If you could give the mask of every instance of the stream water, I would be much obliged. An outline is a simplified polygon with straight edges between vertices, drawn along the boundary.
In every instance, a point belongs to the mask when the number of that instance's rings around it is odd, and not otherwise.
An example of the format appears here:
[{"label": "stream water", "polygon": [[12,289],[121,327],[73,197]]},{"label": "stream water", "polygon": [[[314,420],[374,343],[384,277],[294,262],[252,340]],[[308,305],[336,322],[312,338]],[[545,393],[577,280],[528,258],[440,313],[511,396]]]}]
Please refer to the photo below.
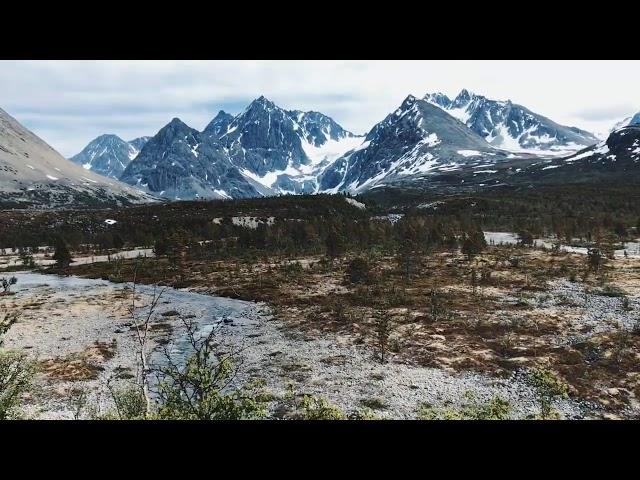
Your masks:
[{"label": "stream water", "polygon": [[[218,332],[221,337],[241,337],[257,324],[256,303],[206,295],[183,290],[143,285],[136,285],[136,292],[141,297],[137,302],[137,317],[140,321],[148,311],[147,306],[153,295],[161,295],[153,315],[152,323],[168,325],[170,332],[168,340],[168,347],[172,360],[182,363],[192,351],[186,332],[186,328],[180,319],[191,319],[198,328],[198,336],[205,336],[214,328],[219,328]],[[72,316],[73,305],[83,302],[90,305],[94,299],[107,297],[111,294],[124,293],[119,301],[123,305],[129,305],[132,285],[128,283],[118,284],[103,280],[22,272],[16,272],[17,284],[13,286],[15,300],[27,299],[36,301],[40,298],[47,297],[53,303],[60,305],[68,304],[69,319],[67,325],[69,332],[60,332],[53,330],[51,341],[56,341],[56,334],[69,338],[93,335],[100,338],[99,332],[95,333],[84,330],[92,326],[111,326],[110,334],[113,330],[115,316],[109,309],[96,307],[87,312]],[[150,353],[150,366],[161,366],[166,360],[163,349],[159,345]],[[46,346],[35,344],[35,348],[46,354]],[[74,322],[74,318],[80,318],[83,322]],[[4,308],[0,302],[0,311]]]}]

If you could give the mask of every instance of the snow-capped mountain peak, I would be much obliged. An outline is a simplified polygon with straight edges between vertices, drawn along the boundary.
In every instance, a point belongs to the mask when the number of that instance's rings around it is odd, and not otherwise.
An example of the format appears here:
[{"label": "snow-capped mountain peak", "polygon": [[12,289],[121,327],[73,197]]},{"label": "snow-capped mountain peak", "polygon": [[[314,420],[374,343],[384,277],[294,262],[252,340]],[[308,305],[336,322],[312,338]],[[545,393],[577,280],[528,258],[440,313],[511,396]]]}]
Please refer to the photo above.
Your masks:
[{"label": "snow-capped mountain peak", "polygon": [[173,198],[187,198],[195,196],[223,196],[239,197],[285,193],[309,193],[318,191],[317,179],[318,173],[346,151],[358,146],[363,140],[343,128],[328,116],[315,111],[284,110],[263,95],[254,100],[236,117],[221,110],[202,132],[198,132],[175,118],[154,136],[123,174],[122,179],[131,184],[137,185]]},{"label": "snow-capped mountain peak", "polygon": [[202,132],[208,135],[217,138],[226,133],[228,129],[230,124],[234,119],[233,115],[220,110],[214,118],[205,128]]},{"label": "snow-capped mountain peak", "polygon": [[560,125],[547,118],[509,100],[503,101],[492,100],[464,89],[452,100],[442,93],[428,94],[424,96],[425,100],[444,109],[484,138],[495,147],[516,152],[550,153],[557,154],[577,150],[596,143],[598,139],[591,133],[577,128]]},{"label": "snow-capped mountain peak", "polygon": [[298,110],[288,111],[290,116],[301,129],[302,139],[315,147],[319,147],[327,142],[331,140],[336,141],[350,137],[355,137],[354,134],[346,130],[338,124],[331,118],[319,112],[311,111],[304,112]]},{"label": "snow-capped mountain peak", "polygon": [[441,92],[437,92],[432,94],[426,94],[424,98],[427,101],[443,108],[447,108],[451,105],[452,101],[447,95]]},{"label": "snow-capped mountain peak", "polygon": [[413,108],[418,100],[415,96],[410,94],[404,99],[398,108],[394,111],[393,116],[399,117],[405,114]]},{"label": "snow-capped mountain peak", "polygon": [[343,153],[361,143],[362,139],[344,129],[329,117],[319,112],[294,110],[286,111],[264,96],[260,96],[249,104],[247,108],[229,123],[225,132],[218,139],[228,153],[232,164],[236,166],[245,177],[278,193],[308,193],[317,191],[316,177],[318,169],[324,168]]},{"label": "snow-capped mountain peak", "polygon": [[124,141],[118,136],[114,134],[103,134],[93,140],[78,154],[69,159],[73,162],[83,166],[87,170],[91,170],[99,174],[113,178],[119,178],[126,167],[137,155],[146,142],[151,137],[140,137],[128,142]]},{"label": "snow-capped mountain peak", "polygon": [[235,118],[240,117],[249,113],[249,112],[253,112],[254,116],[257,112],[264,111],[268,112],[274,110],[281,110],[275,104],[275,103],[267,98],[263,94],[261,96],[255,99],[251,102],[249,104],[243,112]]},{"label": "snow-capped mountain peak", "polygon": [[452,108],[460,108],[467,105],[475,99],[477,98],[476,95],[470,92],[466,89],[463,89],[456,97],[451,104]]},{"label": "snow-capped mountain peak", "polygon": [[438,106],[410,95],[402,103],[398,109],[372,128],[361,145],[338,159],[322,173],[320,183],[323,191],[334,192],[345,190],[355,193],[387,184],[401,182],[411,178],[422,177],[457,168],[456,165],[476,161],[485,157],[491,161],[507,154],[491,147],[486,141]]},{"label": "snow-capped mountain peak", "polygon": [[151,138],[134,161],[129,164],[121,176],[121,180],[162,196],[173,199],[204,198],[238,198],[250,196],[259,196],[262,192],[247,182],[235,167],[231,164],[228,153],[215,136],[205,133],[201,133],[187,125],[179,119],[175,118]]}]

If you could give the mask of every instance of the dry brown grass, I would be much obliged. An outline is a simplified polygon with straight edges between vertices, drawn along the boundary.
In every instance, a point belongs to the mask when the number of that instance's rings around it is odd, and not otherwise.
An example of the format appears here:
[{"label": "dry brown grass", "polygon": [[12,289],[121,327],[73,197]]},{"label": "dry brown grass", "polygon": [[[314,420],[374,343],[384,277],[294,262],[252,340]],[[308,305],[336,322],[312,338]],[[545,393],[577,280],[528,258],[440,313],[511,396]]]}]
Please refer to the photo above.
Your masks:
[{"label": "dry brown grass", "polygon": [[[199,292],[247,300],[267,302],[292,333],[312,338],[332,331],[351,343],[373,343],[375,335],[373,325],[374,311],[382,309],[393,319],[395,351],[390,354],[397,361],[458,371],[471,370],[504,376],[521,367],[546,364],[562,374],[576,395],[600,402],[615,409],[634,401],[636,393],[640,396],[638,356],[640,350],[639,337],[634,336],[620,352],[615,339],[608,335],[595,336],[592,340],[603,353],[599,360],[592,362],[583,345],[554,347],[548,339],[566,330],[572,306],[567,304],[551,313],[540,310],[532,299],[547,292],[547,281],[560,278],[572,279],[592,288],[600,285],[601,279],[592,274],[585,275],[586,258],[576,254],[553,255],[549,252],[515,247],[492,247],[469,263],[461,254],[446,252],[422,257],[416,263],[413,276],[407,280],[398,269],[396,260],[389,256],[376,257],[372,262],[371,280],[366,284],[350,284],[344,274],[351,257],[346,257],[327,266],[321,256],[298,258],[302,268],[293,268],[285,262],[259,260],[248,264],[234,260],[209,262],[185,260],[178,269],[167,263],[166,259],[148,259],[138,270],[138,281],[190,288]],[[608,283],[634,294],[640,294],[640,259],[621,259],[609,263],[605,270]],[[72,267],[72,273],[98,278],[108,276],[108,263]],[[127,261],[121,268],[125,276],[133,271],[133,261]],[[439,312],[434,316],[433,292],[437,293]],[[478,281],[474,294],[471,270],[476,269]],[[341,361],[328,358],[327,362]]]},{"label": "dry brown grass", "polygon": [[100,364],[112,358],[115,354],[116,346],[115,341],[111,343],[101,342],[96,341],[94,344],[83,351],[74,353],[61,357],[45,360],[40,363],[41,370],[44,374],[53,379],[67,381],[92,380],[98,378],[99,373],[105,369]]}]

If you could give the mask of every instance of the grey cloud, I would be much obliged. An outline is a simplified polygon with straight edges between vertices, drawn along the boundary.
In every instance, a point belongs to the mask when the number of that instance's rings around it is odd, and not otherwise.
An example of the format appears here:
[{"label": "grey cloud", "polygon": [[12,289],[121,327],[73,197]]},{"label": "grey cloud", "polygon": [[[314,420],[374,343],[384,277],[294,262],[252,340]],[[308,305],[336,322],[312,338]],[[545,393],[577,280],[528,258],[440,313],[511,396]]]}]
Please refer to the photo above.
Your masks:
[{"label": "grey cloud", "polygon": [[0,61],[0,106],[35,131],[67,157],[78,152],[94,137],[102,133],[115,133],[123,137],[153,134],[176,115],[195,128],[203,128],[219,109],[238,114],[251,99],[264,95],[285,108],[320,111],[331,116],[344,127],[356,133],[364,133],[398,106],[409,93],[420,96],[433,91],[456,93],[463,87],[496,98],[510,98],[561,123],[582,127],[599,122],[606,128],[608,120],[631,114],[634,105],[640,106],[640,61],[602,62],[395,61],[141,61]]},{"label": "grey cloud", "polygon": [[[585,109],[575,112],[574,116],[588,121],[609,120],[619,120],[624,117],[635,114],[633,105],[629,104],[621,104],[623,105],[618,105],[599,107]],[[638,106],[635,111],[640,110],[640,106]]]}]

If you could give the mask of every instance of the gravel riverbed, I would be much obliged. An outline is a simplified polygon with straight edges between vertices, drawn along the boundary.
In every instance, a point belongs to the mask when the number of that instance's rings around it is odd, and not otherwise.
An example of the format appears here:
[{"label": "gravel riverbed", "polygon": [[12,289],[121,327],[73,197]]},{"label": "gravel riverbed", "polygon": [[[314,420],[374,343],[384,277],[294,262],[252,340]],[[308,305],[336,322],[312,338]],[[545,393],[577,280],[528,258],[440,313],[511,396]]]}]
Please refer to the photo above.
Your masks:
[{"label": "gravel riverbed", "polygon": [[[477,373],[450,373],[441,369],[421,367],[393,362],[383,365],[377,362],[371,349],[364,345],[355,345],[351,338],[335,334],[324,334],[322,338],[310,338],[291,330],[270,315],[268,308],[261,304],[217,297],[168,288],[163,293],[154,320],[152,363],[162,361],[159,352],[160,339],[170,342],[179,349],[185,333],[178,316],[192,317],[204,326],[220,325],[219,335],[226,344],[243,348],[242,370],[236,380],[237,386],[252,378],[264,379],[267,388],[276,398],[284,396],[290,383],[295,391],[320,395],[348,412],[373,403],[379,405],[375,413],[382,418],[405,419],[415,418],[420,404],[427,403],[437,407],[455,407],[465,402],[465,395],[471,392],[478,401],[488,400],[497,394],[513,405],[513,418],[522,418],[538,412],[535,394],[520,372],[507,379],[500,379]],[[112,407],[106,387],[107,380],[124,372],[135,376],[137,344],[127,310],[130,300],[130,286],[104,281],[20,272],[14,295],[0,298],[0,310],[21,310],[21,316],[5,336],[5,348],[25,351],[34,358],[44,361],[83,355],[97,366],[94,377],[75,380],[40,374],[38,378],[39,393],[31,398],[25,413],[27,417],[56,419],[73,418],[73,410],[69,403],[69,393],[73,387],[81,386],[89,392],[89,399],[105,410]],[[590,416],[589,406],[573,400],[562,400],[555,405],[564,418],[582,418]],[[154,287],[138,286],[139,304],[149,302]],[[109,346],[109,355],[95,351],[96,342]]]}]

